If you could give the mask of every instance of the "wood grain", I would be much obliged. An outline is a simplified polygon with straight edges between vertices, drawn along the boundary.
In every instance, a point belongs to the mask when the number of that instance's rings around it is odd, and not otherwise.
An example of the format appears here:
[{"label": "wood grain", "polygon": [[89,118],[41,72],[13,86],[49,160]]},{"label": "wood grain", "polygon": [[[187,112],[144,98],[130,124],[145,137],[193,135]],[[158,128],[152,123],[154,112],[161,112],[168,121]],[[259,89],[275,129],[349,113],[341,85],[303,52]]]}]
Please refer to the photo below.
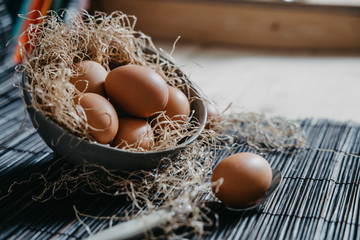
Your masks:
[{"label": "wood grain", "polygon": [[254,47],[279,48],[306,48],[329,49],[360,49],[360,7],[327,7],[318,5],[312,7],[301,4],[283,4],[266,2],[253,4],[240,1],[205,1],[199,0],[193,1],[137,0],[128,1],[124,0],[116,1],[102,0],[93,5],[99,10],[110,12],[119,10],[125,13],[137,16],[137,29],[142,31],[154,38],[169,39],[175,40],[179,36],[185,41],[194,41],[204,43],[229,44]]}]

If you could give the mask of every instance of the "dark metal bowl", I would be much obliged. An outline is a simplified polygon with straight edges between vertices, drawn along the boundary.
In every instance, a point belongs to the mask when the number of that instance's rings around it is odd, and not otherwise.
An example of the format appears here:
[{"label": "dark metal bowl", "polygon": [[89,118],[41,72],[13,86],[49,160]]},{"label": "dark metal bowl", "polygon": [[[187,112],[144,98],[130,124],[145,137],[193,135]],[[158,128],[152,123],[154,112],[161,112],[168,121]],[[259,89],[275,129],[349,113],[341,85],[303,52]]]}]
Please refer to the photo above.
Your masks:
[{"label": "dark metal bowl", "polygon": [[203,101],[199,98],[199,92],[193,83],[188,94],[196,99],[191,102],[191,108],[194,112],[192,121],[198,121],[199,127],[195,133],[190,137],[181,141],[178,146],[161,151],[136,152],[123,150],[104,145],[75,136],[35,109],[31,106],[32,96],[30,92],[26,90],[26,85],[29,80],[24,73],[22,80],[22,85],[24,86],[23,95],[25,101],[28,106],[27,110],[34,127],[45,142],[57,155],[63,157],[74,164],[88,163],[101,165],[110,170],[132,171],[135,170],[147,170],[156,168],[164,157],[169,157],[175,160],[177,155],[191,143],[195,141],[203,130],[207,117],[207,112]]}]

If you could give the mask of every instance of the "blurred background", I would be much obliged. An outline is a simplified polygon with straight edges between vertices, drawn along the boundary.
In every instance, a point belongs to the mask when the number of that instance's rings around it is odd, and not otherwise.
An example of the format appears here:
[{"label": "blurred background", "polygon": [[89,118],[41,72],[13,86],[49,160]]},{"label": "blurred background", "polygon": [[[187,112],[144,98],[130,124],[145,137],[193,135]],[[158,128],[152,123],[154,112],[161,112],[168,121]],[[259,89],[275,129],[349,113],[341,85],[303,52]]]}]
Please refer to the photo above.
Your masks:
[{"label": "blurred background", "polygon": [[80,9],[86,9],[91,13],[95,11],[104,11],[108,13],[118,10],[137,17],[136,29],[152,37],[156,46],[171,54],[175,62],[201,89],[223,109],[231,102],[238,111],[252,111],[295,119],[308,117],[360,122],[360,93],[360,0],[271,0],[119,0],[115,1],[111,0],[0,0],[0,59],[1,69],[12,67],[17,63],[18,52],[16,45],[20,34],[30,23],[20,18],[17,14],[24,14],[34,9],[44,14],[50,9],[56,10],[65,8],[75,13]]}]

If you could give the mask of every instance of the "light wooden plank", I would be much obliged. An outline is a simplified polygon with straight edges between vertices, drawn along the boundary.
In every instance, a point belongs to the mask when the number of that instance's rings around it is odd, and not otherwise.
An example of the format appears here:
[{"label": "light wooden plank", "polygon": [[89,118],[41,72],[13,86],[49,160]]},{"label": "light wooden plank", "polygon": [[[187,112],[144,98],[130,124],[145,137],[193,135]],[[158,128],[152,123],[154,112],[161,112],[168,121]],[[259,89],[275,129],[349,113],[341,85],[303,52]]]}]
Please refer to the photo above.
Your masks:
[{"label": "light wooden plank", "polygon": [[360,49],[360,7],[316,7],[312,8],[302,4],[270,4],[261,3],[252,4],[240,1],[176,1],[154,0],[134,0],[130,1],[122,0],[116,2],[109,0],[102,0],[94,5],[99,10],[109,12],[120,10],[125,13],[134,15],[138,17],[137,28],[154,38],[170,39],[174,40],[180,35],[183,41],[193,41],[205,43],[228,44],[256,47],[274,48],[283,48]]}]

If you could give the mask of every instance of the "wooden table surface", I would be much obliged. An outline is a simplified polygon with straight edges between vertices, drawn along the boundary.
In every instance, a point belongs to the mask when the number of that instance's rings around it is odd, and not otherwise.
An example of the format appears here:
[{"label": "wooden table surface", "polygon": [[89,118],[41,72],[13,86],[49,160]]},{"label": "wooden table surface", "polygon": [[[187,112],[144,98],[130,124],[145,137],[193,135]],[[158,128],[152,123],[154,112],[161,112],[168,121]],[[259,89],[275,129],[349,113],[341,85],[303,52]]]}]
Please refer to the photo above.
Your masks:
[{"label": "wooden table surface", "polygon": [[[350,53],[315,52],[307,51],[297,52],[287,51],[265,50],[246,49],[231,47],[221,47],[184,43],[179,40],[176,46],[173,57],[177,65],[181,66],[182,70],[201,88],[206,95],[215,101],[223,108],[231,102],[241,111],[251,111],[260,112],[271,115],[284,116],[293,119],[310,117],[317,118],[326,118],[343,121],[351,121],[360,122],[360,93],[360,54]],[[157,46],[170,53],[173,45],[168,42],[155,42]]]}]

